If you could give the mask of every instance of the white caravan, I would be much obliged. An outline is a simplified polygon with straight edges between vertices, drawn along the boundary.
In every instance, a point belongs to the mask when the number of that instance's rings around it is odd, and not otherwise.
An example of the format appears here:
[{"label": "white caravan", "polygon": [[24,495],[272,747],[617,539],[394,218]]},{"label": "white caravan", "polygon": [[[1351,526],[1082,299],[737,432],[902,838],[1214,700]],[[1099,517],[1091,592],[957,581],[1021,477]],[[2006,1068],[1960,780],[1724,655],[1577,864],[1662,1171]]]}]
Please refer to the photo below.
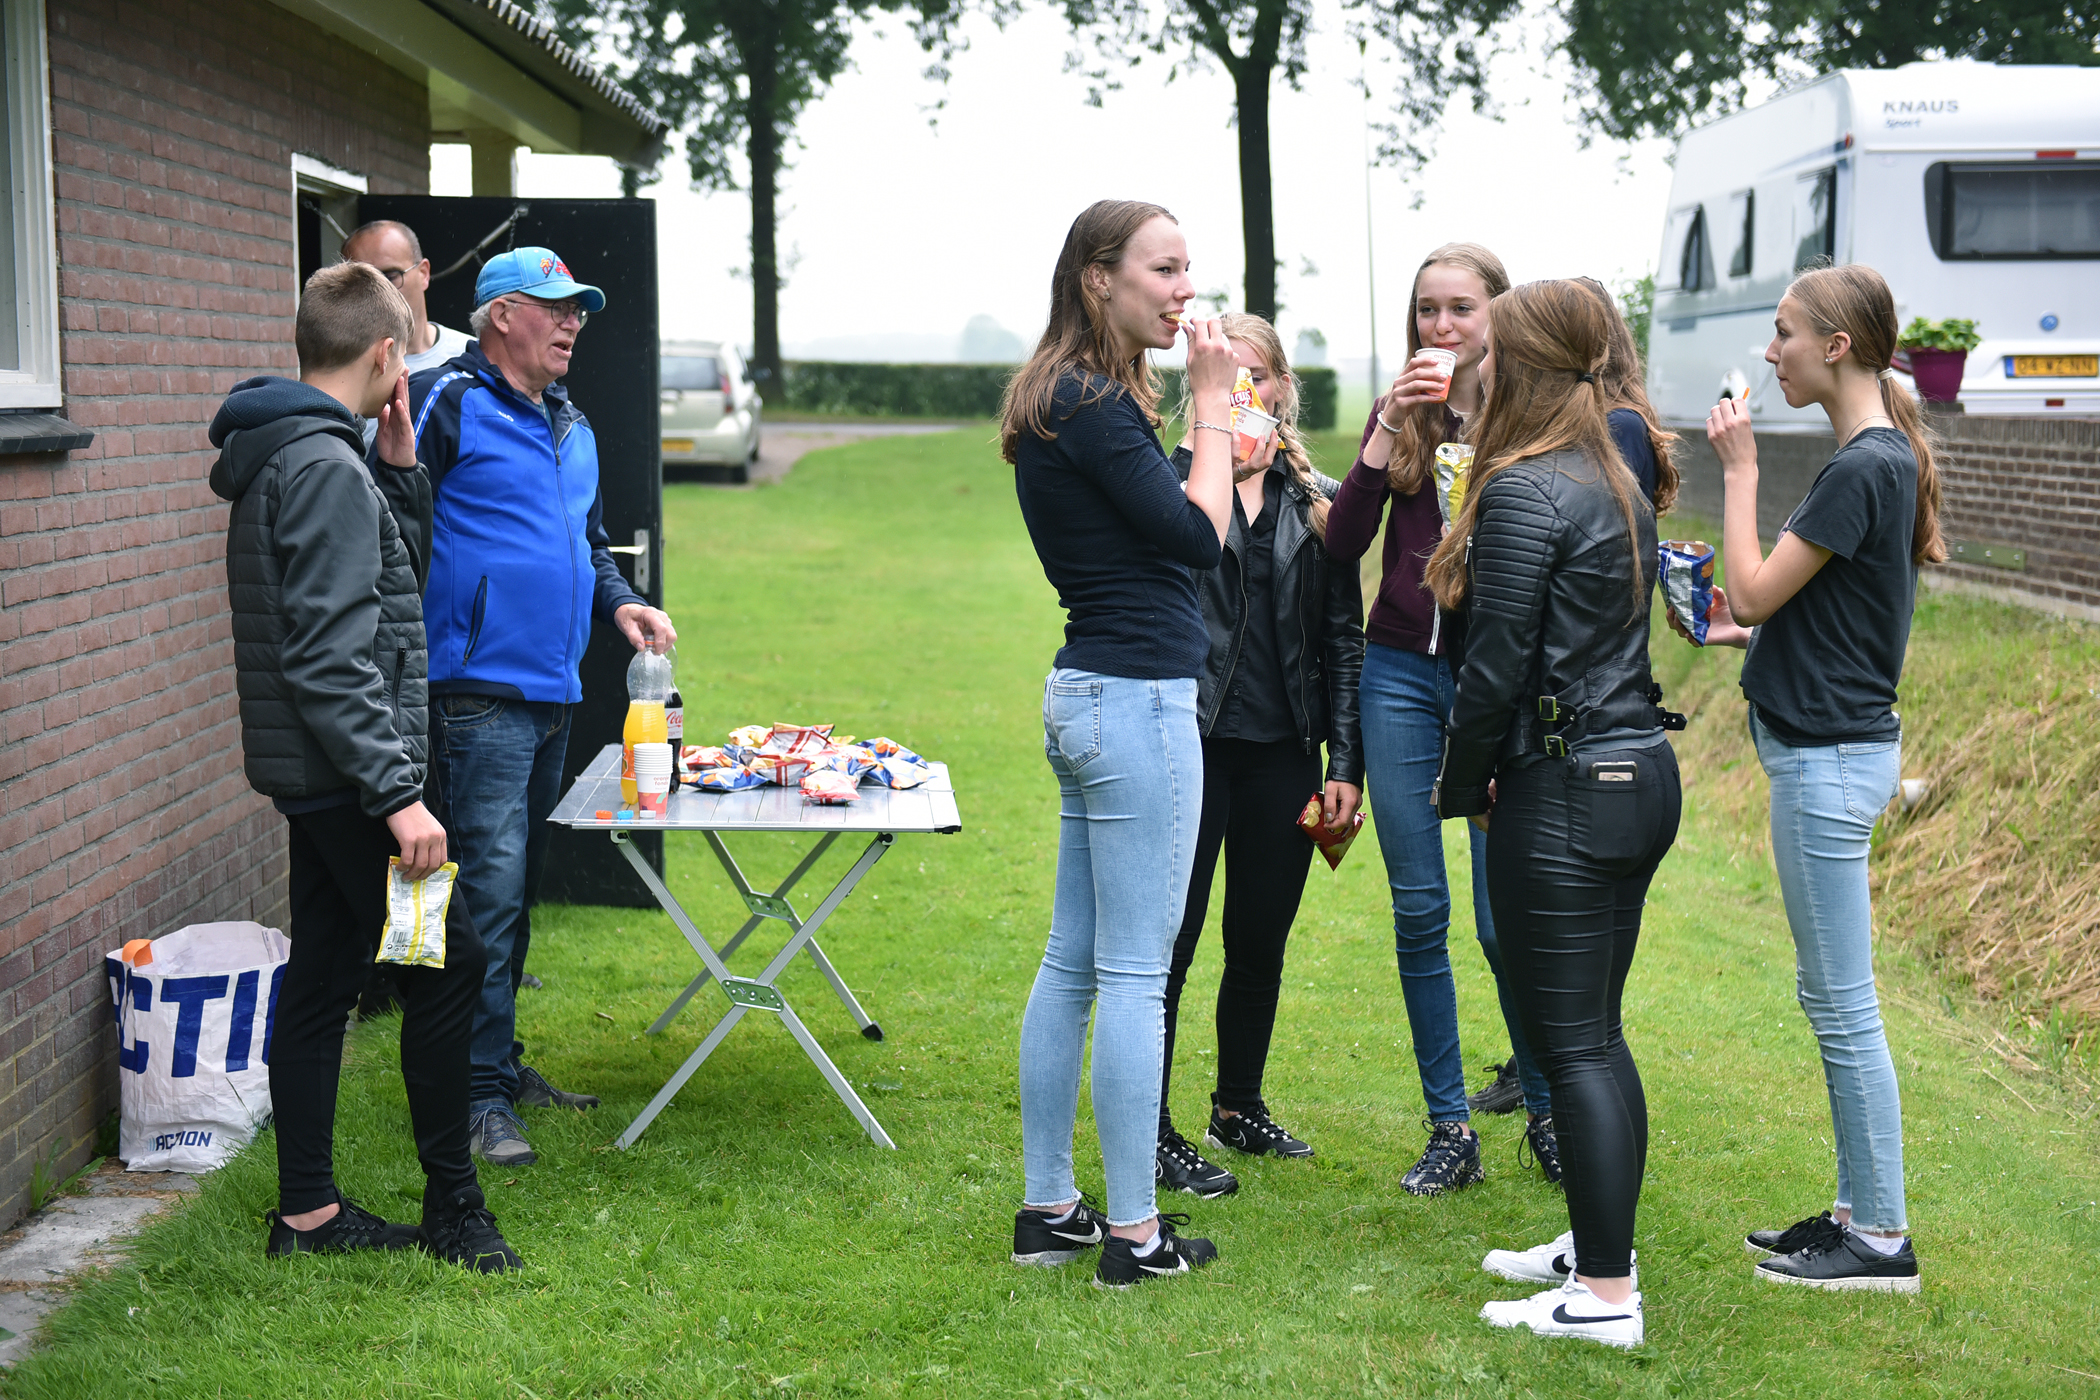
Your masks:
[{"label": "white caravan", "polygon": [[1821,411],[1789,409],[1763,358],[1778,300],[1795,271],[1819,258],[1871,265],[1889,280],[1902,324],[1914,317],[1973,319],[1984,342],[1968,356],[1960,397],[1968,413],[2100,416],[2100,69],[1946,61],[1829,74],[1761,105],[1691,131],[1679,143],[1657,282],[1648,367],[1650,394],[1662,418],[1681,427],[1699,424],[1720,396],[1746,397],[1762,428],[1823,429]]}]

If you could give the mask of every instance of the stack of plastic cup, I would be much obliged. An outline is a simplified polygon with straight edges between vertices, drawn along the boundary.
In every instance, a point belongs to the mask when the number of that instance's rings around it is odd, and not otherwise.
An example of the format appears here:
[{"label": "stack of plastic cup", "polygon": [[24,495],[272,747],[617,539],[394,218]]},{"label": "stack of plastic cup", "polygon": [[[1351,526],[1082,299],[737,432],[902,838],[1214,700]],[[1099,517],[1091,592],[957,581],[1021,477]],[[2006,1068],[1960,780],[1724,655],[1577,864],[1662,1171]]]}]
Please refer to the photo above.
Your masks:
[{"label": "stack of plastic cup", "polygon": [[672,751],[669,743],[641,743],[634,746],[634,762],[637,790],[636,811],[640,819],[661,819],[666,815],[672,768]]}]

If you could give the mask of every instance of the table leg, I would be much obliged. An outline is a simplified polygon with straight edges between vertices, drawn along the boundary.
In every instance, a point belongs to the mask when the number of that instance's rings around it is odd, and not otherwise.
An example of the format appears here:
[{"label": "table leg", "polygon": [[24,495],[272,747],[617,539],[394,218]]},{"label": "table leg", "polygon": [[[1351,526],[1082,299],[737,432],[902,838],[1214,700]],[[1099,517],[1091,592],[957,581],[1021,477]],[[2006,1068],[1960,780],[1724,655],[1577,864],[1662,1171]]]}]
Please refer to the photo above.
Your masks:
[{"label": "table leg", "polygon": [[[786,897],[836,840],[838,832],[828,832],[770,895],[755,891],[717,833],[705,832],[705,838],[752,914],[717,954],[724,963],[767,918],[781,918],[798,931],[801,925]],[[646,1030],[645,1034],[660,1034],[714,975],[703,969]],[[872,1023],[844,991],[841,983],[820,956],[819,965],[840,989],[865,1037],[880,1040],[879,1026],[872,1035],[868,1034]]]},{"label": "table leg", "polygon": [[729,1011],[617,1140],[617,1146],[623,1150],[631,1146],[669,1103],[685,1083],[741,1019],[750,1008],[744,1005],[733,1005]]},{"label": "table leg", "polygon": [[784,1004],[777,1014],[839,1097],[863,1126],[877,1145],[894,1150],[896,1145],[792,1009]]}]

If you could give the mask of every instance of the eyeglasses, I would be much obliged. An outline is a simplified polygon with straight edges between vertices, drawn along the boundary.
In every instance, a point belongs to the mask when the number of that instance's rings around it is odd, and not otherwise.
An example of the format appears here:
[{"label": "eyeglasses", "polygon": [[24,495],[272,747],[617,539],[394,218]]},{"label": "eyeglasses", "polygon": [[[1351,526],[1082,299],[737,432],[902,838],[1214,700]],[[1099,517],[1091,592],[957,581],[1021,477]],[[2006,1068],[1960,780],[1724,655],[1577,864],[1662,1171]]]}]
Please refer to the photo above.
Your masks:
[{"label": "eyeglasses", "polygon": [[498,298],[516,305],[529,305],[547,313],[557,327],[564,326],[572,317],[579,331],[588,321],[590,313],[576,300],[548,301],[528,296]]},{"label": "eyeglasses", "polygon": [[413,271],[415,267],[403,268],[389,268],[372,265],[396,288],[402,287],[409,272]]}]

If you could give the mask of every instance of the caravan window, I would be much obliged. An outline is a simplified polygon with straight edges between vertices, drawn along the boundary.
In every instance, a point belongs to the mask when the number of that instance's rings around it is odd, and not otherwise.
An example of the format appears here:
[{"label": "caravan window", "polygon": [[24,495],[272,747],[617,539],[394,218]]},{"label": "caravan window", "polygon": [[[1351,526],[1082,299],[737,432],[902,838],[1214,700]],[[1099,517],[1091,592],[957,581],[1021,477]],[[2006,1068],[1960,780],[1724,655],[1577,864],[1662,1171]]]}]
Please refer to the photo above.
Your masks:
[{"label": "caravan window", "polygon": [[1703,206],[1694,206],[1673,212],[1666,234],[1663,261],[1658,277],[1658,289],[1692,292],[1708,289],[1716,285]]},{"label": "caravan window", "polygon": [[2100,162],[2055,160],[1993,163],[1934,163],[1925,174],[1927,224],[1934,251],[1943,260],[2100,259]]},{"label": "caravan window", "polygon": [[1723,230],[1735,242],[1728,261],[1728,275],[1732,277],[1746,277],[1753,271],[1754,243],[1755,196],[1753,190],[1746,190],[1730,196],[1728,218]]},{"label": "caravan window", "polygon": [[1794,194],[1793,227],[1795,243],[1794,270],[1799,271],[1835,255],[1836,204],[1835,195],[1835,168],[1826,168],[1798,178]]}]

